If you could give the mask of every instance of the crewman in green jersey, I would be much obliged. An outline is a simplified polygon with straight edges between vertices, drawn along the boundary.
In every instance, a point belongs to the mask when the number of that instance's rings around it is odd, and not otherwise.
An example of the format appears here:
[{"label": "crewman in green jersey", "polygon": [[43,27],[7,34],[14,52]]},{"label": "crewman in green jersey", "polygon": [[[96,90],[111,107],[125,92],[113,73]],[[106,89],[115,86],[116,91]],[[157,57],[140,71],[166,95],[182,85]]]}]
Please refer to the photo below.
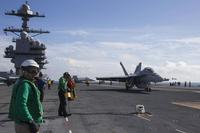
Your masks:
[{"label": "crewman in green jersey", "polygon": [[13,87],[10,105],[9,110],[9,118],[13,120],[15,123],[15,132],[18,133],[39,133],[39,129],[40,125],[43,121],[42,114],[43,116],[43,109],[42,105],[40,101],[40,92],[36,86],[35,87],[34,80],[35,76],[39,73],[39,67],[38,63],[31,59],[29,59],[24,61],[21,65],[21,74],[19,79],[18,79]]},{"label": "crewman in green jersey", "polygon": [[69,113],[67,113],[66,108],[67,104],[66,102],[65,93],[69,91],[67,87],[68,80],[72,79],[71,78],[70,74],[67,72],[65,72],[62,77],[60,77],[59,81],[58,90],[58,94],[60,103],[59,105],[58,114],[59,116],[63,116],[66,117],[72,115]]}]

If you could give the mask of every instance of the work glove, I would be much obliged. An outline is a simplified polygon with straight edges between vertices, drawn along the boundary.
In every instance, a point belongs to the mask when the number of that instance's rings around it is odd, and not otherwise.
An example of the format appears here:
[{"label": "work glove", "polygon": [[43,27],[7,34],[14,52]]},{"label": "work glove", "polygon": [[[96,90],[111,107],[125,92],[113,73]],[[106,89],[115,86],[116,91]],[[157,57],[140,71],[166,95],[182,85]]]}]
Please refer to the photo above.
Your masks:
[{"label": "work glove", "polygon": [[29,124],[31,132],[32,133],[37,133],[39,130],[40,125],[34,122],[35,121],[30,121]]}]

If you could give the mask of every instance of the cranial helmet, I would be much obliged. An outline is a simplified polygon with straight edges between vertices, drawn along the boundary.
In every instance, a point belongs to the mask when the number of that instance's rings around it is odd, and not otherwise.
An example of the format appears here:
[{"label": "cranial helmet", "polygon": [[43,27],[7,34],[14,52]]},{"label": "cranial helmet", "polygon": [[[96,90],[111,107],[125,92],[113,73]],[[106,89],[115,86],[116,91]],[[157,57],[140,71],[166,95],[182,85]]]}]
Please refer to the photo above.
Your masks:
[{"label": "cranial helmet", "polygon": [[28,60],[23,61],[21,65],[21,67],[27,67],[31,66],[34,67],[39,68],[39,66],[37,62],[32,59],[28,59]]},{"label": "cranial helmet", "polygon": [[70,74],[67,72],[66,71],[63,75],[63,76],[70,77]]}]

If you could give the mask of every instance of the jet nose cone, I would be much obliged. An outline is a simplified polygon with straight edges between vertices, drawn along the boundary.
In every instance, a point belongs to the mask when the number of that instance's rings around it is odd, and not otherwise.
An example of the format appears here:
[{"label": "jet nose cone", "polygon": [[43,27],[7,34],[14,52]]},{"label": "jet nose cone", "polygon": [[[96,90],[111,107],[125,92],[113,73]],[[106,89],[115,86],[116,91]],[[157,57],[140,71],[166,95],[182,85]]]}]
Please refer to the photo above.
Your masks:
[{"label": "jet nose cone", "polygon": [[158,76],[157,80],[158,78],[158,82],[162,82],[163,80],[163,79],[160,75],[156,75]]},{"label": "jet nose cone", "polygon": [[163,78],[161,77],[159,77],[160,82],[163,81]]}]

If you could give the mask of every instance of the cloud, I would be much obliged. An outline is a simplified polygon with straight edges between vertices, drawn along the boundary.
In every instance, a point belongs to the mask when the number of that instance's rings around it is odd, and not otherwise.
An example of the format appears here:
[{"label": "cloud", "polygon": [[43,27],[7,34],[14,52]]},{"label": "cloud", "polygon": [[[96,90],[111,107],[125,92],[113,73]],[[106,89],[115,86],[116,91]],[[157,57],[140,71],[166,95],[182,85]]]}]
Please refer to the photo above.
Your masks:
[{"label": "cloud", "polygon": [[[54,71],[49,75],[54,75],[57,79],[64,71],[68,71],[74,74],[81,76],[89,76],[93,77],[100,76],[115,76],[124,75],[118,62],[122,61],[127,69],[129,73],[133,72],[138,62],[143,62],[143,67],[147,66],[151,66],[162,76],[167,78],[174,77],[181,81],[190,80],[199,81],[198,77],[199,73],[199,65],[196,61],[195,65],[191,65],[187,63],[190,58],[190,63],[194,56],[186,57],[189,55],[184,52],[185,48],[181,46],[180,42],[176,43],[164,40],[164,41],[144,43],[127,42],[115,41],[98,41],[94,42],[84,41],[78,41],[65,43],[54,45],[49,45],[48,50],[48,57],[50,63],[48,66],[49,71]],[[179,50],[177,53],[177,48],[183,49],[183,51]],[[183,58],[185,54],[186,58]],[[60,74],[55,74],[55,72],[58,73]]]},{"label": "cloud", "polygon": [[[73,36],[74,40],[66,41],[61,40],[61,43],[56,43],[52,40],[47,46],[47,50],[46,53],[48,58],[49,64],[46,65],[47,69],[42,71],[47,73],[51,78],[57,80],[66,70],[74,75],[85,76],[89,76],[93,78],[97,76],[117,76],[124,75],[119,63],[121,61],[123,62],[128,72],[132,73],[139,62],[143,62],[143,67],[148,66],[152,66],[153,69],[164,77],[168,78],[175,77],[179,80],[183,81],[188,80],[195,81],[199,81],[200,69],[199,70],[200,63],[196,61],[200,59],[199,52],[200,54],[199,46],[197,45],[199,41],[198,37],[187,37],[180,39],[180,37],[176,37],[170,38],[170,36],[166,37],[159,34],[159,30],[152,31],[148,29],[146,32],[143,28],[141,31],[139,29],[135,30],[119,29],[109,30],[92,29],[88,30],[71,30],[67,31],[67,38]],[[7,46],[11,44],[11,38],[0,40],[1,47],[5,47],[0,51],[3,56],[4,48]],[[5,69],[7,65],[13,66],[8,59],[0,59],[0,69]],[[78,37],[75,36],[84,36],[84,38]],[[65,33],[62,37],[66,37]]]},{"label": "cloud", "polygon": [[200,44],[200,37],[192,37],[188,38],[185,38],[173,40],[180,43],[189,44]]},{"label": "cloud", "polygon": [[99,45],[101,45],[107,48],[111,48],[121,50],[135,49],[140,50],[146,50],[149,48],[143,44],[137,43],[133,43],[119,42],[100,42]]},{"label": "cloud", "polygon": [[80,36],[84,37],[89,35],[91,34],[87,31],[83,30],[67,30],[63,31],[55,31],[58,33],[63,33],[67,35],[74,36]]},{"label": "cloud", "polygon": [[82,69],[80,68],[88,69],[92,68],[91,62],[90,64],[89,61],[85,60],[79,60],[71,58],[68,58],[67,61],[70,67],[71,66],[72,67]]},{"label": "cloud", "polygon": [[[161,56],[163,51],[167,49],[162,49],[157,48],[153,50],[149,51],[147,49],[151,46],[147,46],[140,44],[117,42],[98,42],[97,45],[90,44],[89,42],[74,42],[70,44],[62,44],[62,47],[49,47],[49,57],[51,63],[49,67],[55,68],[60,71],[70,71],[75,74],[82,76],[88,75],[92,77],[99,76],[115,76],[124,75],[119,64],[119,60],[125,63],[127,69],[130,73],[134,71],[135,66],[141,61],[145,64],[153,65],[153,69],[154,68],[163,76],[168,78],[172,77],[176,77],[180,80],[198,80],[198,76],[191,78],[192,77],[191,73],[199,73],[199,68],[198,64],[196,65],[190,65],[183,61],[178,60],[175,62],[171,61],[167,61],[167,58]],[[146,48],[146,55],[141,55],[142,52]],[[53,62],[61,62],[58,64],[62,64],[66,67],[61,66]],[[129,53],[129,49],[131,51],[139,51],[134,53]],[[161,62],[155,62],[156,58]],[[161,51],[160,53],[155,51]],[[155,65],[159,63],[159,66]],[[59,52],[54,53],[58,50]],[[160,64],[164,64],[163,66]]]},{"label": "cloud", "polygon": [[154,68],[156,68],[159,73],[164,76],[171,79],[173,77],[177,78],[178,81],[194,81],[199,82],[200,78],[199,80],[200,70],[200,65],[187,64],[189,63],[182,61],[173,62],[171,61],[166,61],[163,66],[159,66],[159,67],[154,66]]}]

